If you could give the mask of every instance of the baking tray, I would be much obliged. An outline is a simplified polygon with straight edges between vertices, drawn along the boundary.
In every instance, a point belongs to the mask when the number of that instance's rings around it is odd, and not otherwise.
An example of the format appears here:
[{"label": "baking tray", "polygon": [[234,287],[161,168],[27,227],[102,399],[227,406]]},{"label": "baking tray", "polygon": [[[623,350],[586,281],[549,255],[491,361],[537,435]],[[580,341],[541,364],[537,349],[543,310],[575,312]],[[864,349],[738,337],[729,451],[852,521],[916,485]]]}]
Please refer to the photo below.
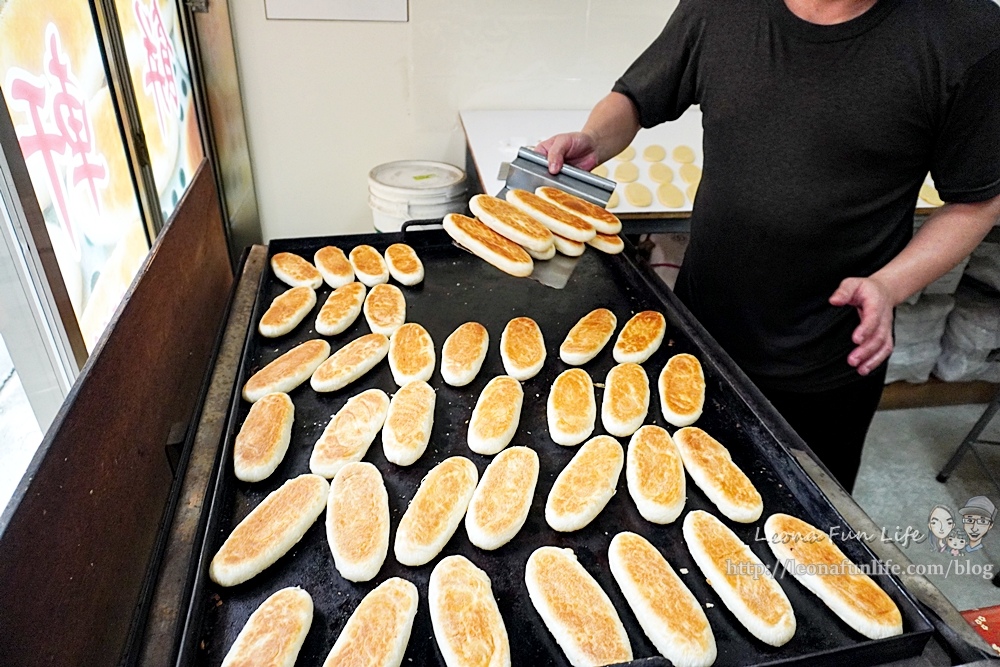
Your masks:
[{"label": "baking tray", "polygon": [[[544,503],[555,478],[579,448],[555,445],[546,434],[546,397],[551,383],[567,366],[558,359],[558,346],[575,321],[594,308],[607,307],[616,313],[620,327],[637,310],[654,309],[664,312],[669,325],[663,346],[644,365],[653,387],[648,422],[667,427],[660,413],[655,379],[671,354],[690,352],[702,361],[707,381],[706,409],[697,424],[725,444],[764,497],[764,517],[750,525],[728,523],[767,566],[776,560],[758,532],[771,512],[788,512],[822,528],[838,526],[844,535],[848,525],[790,454],[786,444],[795,437],[720,348],[649,269],[635,263],[629,243],[624,254],[609,256],[589,249],[581,258],[566,289],[554,290],[531,280],[510,277],[452,244],[441,230],[420,231],[272,241],[268,253],[290,251],[310,259],[318,248],[332,243],[346,250],[365,242],[380,250],[404,240],[415,248],[427,269],[423,283],[403,290],[407,300],[407,319],[424,325],[438,348],[458,325],[474,319],[490,331],[489,353],[478,377],[463,389],[447,386],[437,370],[430,382],[438,393],[432,440],[426,452],[412,467],[398,467],[385,460],[378,437],[365,458],[381,470],[389,494],[392,534],[422,478],[435,464],[456,453],[470,458],[482,473],[492,458],[471,453],[466,444],[467,422],[484,384],[503,371],[498,350],[500,334],[508,319],[524,315],[536,319],[545,335],[548,358],[540,374],[524,384],[525,399],[519,428],[512,444],[529,445],[540,455],[540,474],[528,522],[512,542],[490,553],[472,546],[462,525],[437,559],[414,569],[397,564],[391,550],[375,581],[358,584],[343,580],[334,568],[322,515],[295,548],[256,578],[233,588],[218,587],[206,575],[211,559],[236,524],[269,493],[289,478],[307,471],[311,449],[331,416],[352,396],[373,386],[392,394],[396,389],[386,362],[341,391],[318,394],[305,383],[290,394],[297,412],[287,457],[270,478],[257,484],[240,483],[232,472],[232,443],[251,406],[239,398],[242,385],[253,372],[291,347],[316,336],[312,327],[315,313],[284,338],[265,339],[256,332],[256,323],[273,298],[287,288],[267,269],[262,276],[208,500],[202,545],[197,554],[186,619],[179,645],[177,664],[218,666],[252,611],[270,594],[285,586],[301,586],[313,596],[316,615],[296,664],[320,666],[361,598],[392,575],[413,581],[420,592],[420,603],[403,665],[444,665],[432,633],[427,600],[428,580],[434,565],[447,554],[463,554],[488,573],[509,634],[513,665],[568,665],[567,661],[530,602],[522,577],[529,553],[543,545],[570,547],[615,603],[630,638],[637,665],[667,665],[643,633],[610,573],[606,549],[615,534],[626,529],[642,534],[658,547],[704,607],[718,644],[717,665],[872,665],[921,654],[933,627],[897,579],[886,574],[874,577],[901,609],[904,634],[883,640],[868,640],[849,628],[791,576],[779,580],[797,614],[795,637],[781,648],[768,647],[751,636],[731,615],[697,569],[682,540],[680,520],[666,526],[653,525],[639,516],[621,475],[617,494],[589,527],[573,533],[557,533],[544,524]],[[584,367],[599,384],[614,364],[610,344]],[[839,543],[854,563],[873,562],[876,556],[860,541]],[[686,510],[718,511],[689,479]],[[369,331],[361,316],[347,331],[329,339],[334,349]],[[324,285],[318,295],[321,304],[331,289]],[[599,418],[594,435],[604,433]]]}]

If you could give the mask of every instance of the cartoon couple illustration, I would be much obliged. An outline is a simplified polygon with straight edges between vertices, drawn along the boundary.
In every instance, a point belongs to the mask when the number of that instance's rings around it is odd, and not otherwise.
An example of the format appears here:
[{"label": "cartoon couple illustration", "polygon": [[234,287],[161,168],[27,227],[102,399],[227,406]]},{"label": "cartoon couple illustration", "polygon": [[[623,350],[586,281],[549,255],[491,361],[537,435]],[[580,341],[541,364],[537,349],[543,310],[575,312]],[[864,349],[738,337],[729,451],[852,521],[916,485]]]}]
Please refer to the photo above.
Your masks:
[{"label": "cartoon couple illustration", "polygon": [[959,511],[962,518],[962,530],[955,528],[955,520],[951,511],[947,506],[937,505],[931,510],[928,520],[928,527],[933,538],[930,542],[937,552],[949,554],[956,557],[963,553],[971,553],[982,549],[982,540],[993,525],[996,516],[997,508],[986,496],[977,496],[969,499]]}]

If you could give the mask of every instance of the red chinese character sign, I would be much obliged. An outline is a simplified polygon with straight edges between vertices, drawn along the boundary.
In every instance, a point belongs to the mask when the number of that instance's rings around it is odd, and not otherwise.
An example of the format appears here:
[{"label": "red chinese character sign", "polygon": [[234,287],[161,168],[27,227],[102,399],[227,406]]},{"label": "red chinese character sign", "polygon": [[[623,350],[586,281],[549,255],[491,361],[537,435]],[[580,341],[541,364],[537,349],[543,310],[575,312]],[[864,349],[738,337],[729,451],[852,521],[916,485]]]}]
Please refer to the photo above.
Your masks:
[{"label": "red chinese character sign", "polygon": [[157,116],[161,131],[166,134],[166,118],[176,119],[179,114],[179,101],[177,83],[174,72],[176,53],[163,19],[158,0],[150,0],[148,7],[140,0],[134,0],[133,9],[137,22],[141,29],[146,58],[143,79],[143,88],[156,102]]}]

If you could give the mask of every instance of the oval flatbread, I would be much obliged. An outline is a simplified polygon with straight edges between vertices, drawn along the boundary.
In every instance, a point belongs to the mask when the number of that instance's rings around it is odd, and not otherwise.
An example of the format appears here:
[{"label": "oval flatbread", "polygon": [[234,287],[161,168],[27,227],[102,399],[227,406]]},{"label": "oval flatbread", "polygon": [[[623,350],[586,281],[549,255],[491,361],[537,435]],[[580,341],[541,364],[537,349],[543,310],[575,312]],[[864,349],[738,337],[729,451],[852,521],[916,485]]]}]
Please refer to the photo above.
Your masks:
[{"label": "oval flatbread", "polygon": [[677,186],[670,182],[666,182],[660,184],[657,188],[656,194],[659,202],[666,208],[682,208],[685,203],[685,195]]},{"label": "oval flatbread", "polygon": [[671,523],[679,517],[686,500],[686,482],[681,454],[668,432],[659,426],[645,425],[635,432],[627,446],[626,481],[629,492],[640,514],[648,521],[659,524]]},{"label": "oval flatbread", "polygon": [[697,166],[693,164],[682,164],[679,169],[679,174],[682,180],[689,185],[695,185],[700,182],[702,175],[702,170]]},{"label": "oval flatbread", "polygon": [[252,405],[248,415],[235,439],[234,456],[234,468],[236,476],[239,480],[247,482],[259,482],[270,476],[282,461],[287,451],[294,419],[294,405],[289,396],[281,391],[266,395]]},{"label": "oval flatbread", "polygon": [[316,332],[325,336],[332,336],[342,333],[354,323],[361,312],[365,299],[366,290],[363,284],[359,282],[350,282],[332,291],[318,313],[315,325]]},{"label": "oval flatbread", "polygon": [[329,490],[329,483],[319,475],[303,474],[286,482],[270,494],[237,525],[211,562],[209,573],[211,580],[223,587],[235,586],[252,578],[274,563],[298,543],[325,508]]},{"label": "oval flatbread", "polygon": [[571,329],[560,347],[560,357],[565,363],[576,366],[584,364],[593,359],[605,346],[613,334],[617,325],[617,318],[609,309],[599,308],[592,311],[579,320]]},{"label": "oval flatbread", "polygon": [[275,253],[270,260],[271,268],[278,279],[292,287],[298,287],[302,286],[317,289],[323,282],[322,276],[315,266],[296,254],[285,252]]},{"label": "oval flatbread", "polygon": [[293,330],[311,311],[316,303],[316,293],[312,287],[295,287],[286,291],[274,299],[267,310],[261,318],[258,327],[259,332],[264,336],[270,338],[275,338],[286,334]]},{"label": "oval flatbread", "polygon": [[556,250],[553,242],[553,244],[549,246],[547,250],[543,252],[536,252],[526,248],[527,252],[534,260],[541,261],[546,261],[555,256]]},{"label": "oval flatbread", "polygon": [[601,512],[614,495],[624,462],[624,452],[620,444],[613,437],[601,435],[585,443],[558,476],[551,489],[546,502],[545,517],[549,526],[560,532],[569,532],[583,529]]},{"label": "oval flatbread", "polygon": [[349,399],[339,411],[333,416],[314,446],[309,463],[311,472],[332,479],[340,469],[348,463],[359,461],[363,458],[384,423],[390,401],[386,393],[378,389],[370,389]]},{"label": "oval flatbread", "polygon": [[675,162],[683,164],[689,164],[695,162],[695,155],[694,151],[691,147],[684,145],[677,145],[672,152],[672,156]]},{"label": "oval flatbread", "polygon": [[316,267],[329,287],[336,289],[355,281],[354,269],[343,250],[334,246],[325,246],[316,252],[314,259]]},{"label": "oval flatbread", "polygon": [[504,449],[510,442],[518,428],[523,401],[523,390],[519,381],[509,376],[499,376],[492,379],[483,390],[474,409],[469,423],[468,444],[472,451],[484,455],[493,455]]},{"label": "oval flatbread", "polygon": [[659,184],[671,182],[674,176],[673,170],[665,164],[659,162],[649,165],[648,173],[650,180]]},{"label": "oval flatbread", "polygon": [[289,587],[277,591],[268,597],[251,615],[223,660],[222,667],[244,667],[252,664],[256,665],[261,656],[268,656],[267,667],[293,667],[312,623],[314,607],[311,596],[304,590],[298,587]]},{"label": "oval flatbread", "polygon": [[547,355],[543,335],[535,320],[525,317],[518,317],[509,321],[502,333],[500,344],[500,352],[503,365],[507,374],[519,381],[523,382],[537,375],[543,366]]},{"label": "oval flatbread", "polygon": [[358,245],[350,251],[349,259],[354,269],[355,274],[358,280],[369,287],[388,282],[389,276],[388,269],[382,256],[376,249],[369,245]]},{"label": "oval flatbread", "polygon": [[453,535],[461,522],[478,482],[478,469],[468,458],[456,456],[445,460],[430,470],[421,483],[398,525],[394,546],[394,552],[398,563],[409,566],[424,565],[438,555]]},{"label": "oval flatbread", "polygon": [[796,621],[792,606],[771,572],[738,536],[713,515],[700,510],[693,510],[686,515],[683,524],[683,536],[693,559],[727,608],[748,631],[762,641],[772,646],[781,646],[788,642],[795,633]]},{"label": "oval flatbread", "polygon": [[695,423],[702,414],[705,398],[706,384],[702,367],[697,358],[692,355],[684,353],[672,356],[659,374],[658,385],[662,413],[665,420],[673,426],[682,427]]},{"label": "oval flatbread", "polygon": [[378,284],[373,287],[364,301],[363,310],[367,322],[372,333],[390,336],[406,322],[406,302],[402,291],[394,285]]},{"label": "oval flatbread", "polygon": [[470,210],[481,222],[494,231],[523,247],[530,252],[541,253],[547,251],[553,242],[552,233],[546,226],[510,202],[489,195],[479,194],[472,197],[469,203]]},{"label": "oval flatbread", "polygon": [[597,234],[594,238],[586,243],[596,249],[607,254],[620,254],[624,249],[624,243],[620,236],[616,235],[611,235]]},{"label": "oval flatbread", "polygon": [[607,178],[609,172],[608,168],[605,164],[601,164],[592,169],[591,173],[603,178]]},{"label": "oval flatbread", "polygon": [[666,324],[664,316],[660,312],[647,310],[639,312],[628,321],[620,332],[613,349],[613,357],[617,363],[642,363],[649,359],[661,346],[665,334]]},{"label": "oval flatbread", "polygon": [[636,151],[634,147],[630,145],[623,150],[618,154],[615,157],[616,160],[625,161],[629,161],[634,159],[636,155]]},{"label": "oval flatbread", "polygon": [[419,595],[416,586],[404,579],[392,577],[367,594],[352,614],[325,661],[322,667],[340,667],[357,665],[387,667],[399,667],[405,653],[418,607]]},{"label": "oval flatbread", "polygon": [[510,667],[511,663],[508,635],[494,595],[488,575],[463,556],[453,555],[440,560],[431,573],[428,590],[428,600],[434,636],[448,667]]},{"label": "oval flatbread", "polygon": [[460,245],[475,255],[502,271],[516,277],[525,277],[531,275],[533,268],[533,260],[521,246],[494,231],[478,220],[459,214],[447,214],[442,221],[446,233]]},{"label": "oval flatbread", "polygon": [[487,354],[489,343],[489,335],[487,329],[477,322],[467,322],[458,327],[446,340],[442,349],[441,374],[445,382],[452,386],[459,387],[467,385],[476,377],[481,368]]},{"label": "oval flatbread", "polygon": [[581,241],[585,241],[593,237],[595,231],[592,224],[569,211],[528,191],[517,189],[507,191],[506,197],[509,203],[536,219],[550,230],[553,235],[557,234],[570,239]]},{"label": "oval flatbread", "polygon": [[[540,186],[534,193],[540,197],[560,207],[591,224],[597,233],[616,234],[620,232],[622,228],[621,222],[616,216],[600,206],[553,187],[547,186]],[[610,200],[607,207],[614,207]],[[576,239],[584,242],[589,239]]]},{"label": "oval flatbread", "polygon": [[385,260],[390,275],[399,283],[408,286],[412,286],[421,282],[424,277],[424,266],[412,247],[405,244],[397,243],[389,246],[385,252]]},{"label": "oval flatbread", "polygon": [[532,449],[518,446],[509,448],[497,455],[487,467],[474,493],[465,518],[466,529],[470,540],[475,546],[485,550],[494,550],[512,540],[523,526],[529,513],[539,473],[539,458]]},{"label": "oval flatbread", "polygon": [[650,394],[648,379],[644,370],[640,365],[632,363],[618,364],[608,372],[602,402],[602,420],[605,430],[613,436],[622,437],[631,436],[644,422],[648,412]]},{"label": "oval flatbread", "polygon": [[415,381],[402,386],[391,399],[382,433],[383,450],[387,460],[398,465],[405,466],[411,465],[423,455],[430,439],[434,421],[434,410],[436,402],[436,394],[433,388],[424,381]]},{"label": "oval flatbread", "polygon": [[624,190],[625,198],[628,203],[633,206],[642,208],[650,206],[653,200],[652,193],[646,185],[636,182],[626,184]]},{"label": "oval flatbread", "polygon": [[623,162],[616,166],[613,177],[614,180],[619,183],[630,183],[636,181],[639,175],[639,167],[632,162]]},{"label": "oval flatbread", "polygon": [[686,470],[695,483],[718,508],[722,514],[733,521],[751,524],[761,516],[763,509],[762,498],[749,478],[732,460],[730,451],[704,431],[696,427],[686,427],[678,430],[674,435],[674,441],[678,447]]},{"label": "oval flatbread", "polygon": [[581,369],[570,369],[560,374],[552,384],[547,403],[547,418],[550,436],[557,444],[568,446],[579,444],[592,434],[596,418],[596,404],[593,383],[589,375]]},{"label": "oval flatbread", "polygon": [[377,365],[388,353],[390,345],[389,339],[381,334],[367,334],[347,343],[317,367],[310,381],[311,387],[318,392],[329,392],[338,390],[357,380]]},{"label": "oval flatbread", "polygon": [[266,365],[249,379],[243,388],[242,395],[246,401],[255,402],[269,393],[278,392],[288,393],[307,380],[314,372],[330,355],[330,344],[323,340],[315,339],[300,344]]},{"label": "oval flatbread", "polygon": [[595,579],[580,564],[571,550],[545,546],[534,551],[527,561],[525,572],[525,582],[531,602],[571,664],[592,666],[631,661],[633,656],[628,636],[613,604]]},{"label": "oval flatbread", "polygon": [[577,257],[583,254],[586,248],[586,243],[570,240],[558,235],[554,235],[555,239],[554,244],[556,251],[569,257]]},{"label": "oval flatbread", "polygon": [[351,462],[342,467],[333,479],[327,505],[326,526],[328,540],[337,570],[343,578],[355,582],[369,581],[377,575],[387,555],[390,529],[390,518],[387,492],[381,475],[374,465],[364,462]]},{"label": "oval flatbread", "polygon": [[612,192],[609,198],[607,205],[607,209],[613,209],[619,207],[620,203],[620,196],[617,190]]},{"label": "oval flatbread", "polygon": [[436,356],[433,341],[424,327],[415,323],[405,323],[390,337],[390,346],[388,356],[390,368],[395,382],[400,386],[416,381],[426,381],[430,379],[433,373],[436,362]]},{"label": "oval flatbread", "polygon": [[644,149],[643,154],[643,159],[650,162],[659,162],[666,158],[666,151],[663,146],[655,144],[651,144]]}]

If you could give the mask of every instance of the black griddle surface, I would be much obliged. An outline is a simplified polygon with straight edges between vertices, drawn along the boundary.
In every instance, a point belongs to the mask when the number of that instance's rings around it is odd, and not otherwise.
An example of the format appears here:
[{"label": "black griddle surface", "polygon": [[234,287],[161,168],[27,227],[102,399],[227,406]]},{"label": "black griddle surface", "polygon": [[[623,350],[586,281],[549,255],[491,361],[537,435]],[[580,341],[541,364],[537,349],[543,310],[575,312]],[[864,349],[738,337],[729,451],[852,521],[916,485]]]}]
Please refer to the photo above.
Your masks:
[{"label": "black griddle surface", "polygon": [[[919,654],[931,633],[931,626],[895,578],[885,575],[874,577],[897,603],[904,617],[904,635],[872,642],[853,631],[789,575],[778,579],[796,611],[797,630],[792,641],[777,649],[756,640],[738,623],[704,579],[682,541],[681,518],[666,527],[644,521],[628,494],[623,470],[615,497],[587,528],[573,533],[555,533],[544,521],[544,503],[554,480],[579,448],[557,446],[547,434],[546,399],[551,382],[568,367],[558,358],[558,346],[575,321],[596,307],[607,307],[618,316],[618,331],[635,312],[650,308],[664,313],[669,326],[662,348],[644,364],[652,390],[647,422],[675,431],[660,415],[656,378],[670,355],[688,351],[701,359],[708,384],[704,414],[696,424],[727,446],[764,498],[764,516],[751,525],[728,522],[688,477],[686,510],[704,509],[723,519],[768,567],[776,561],[762,537],[764,519],[774,512],[788,512],[822,528],[839,526],[846,535],[846,524],[773,433],[773,413],[768,405],[753,404],[731,362],[648,270],[637,266],[626,254],[611,257],[588,248],[565,289],[555,290],[528,279],[512,278],[456,247],[439,230],[407,233],[425,266],[426,278],[419,286],[401,288],[407,300],[407,321],[423,324],[435,342],[439,364],[430,382],[438,394],[433,434],[427,452],[411,467],[399,467],[385,460],[379,435],[364,458],[380,469],[389,493],[392,541],[398,522],[424,475],[445,457],[468,456],[482,473],[492,458],[473,453],[466,444],[467,423],[481,390],[491,378],[504,373],[498,350],[501,331],[511,318],[525,315],[539,322],[549,355],[540,374],[523,384],[525,397],[520,425],[511,445],[528,445],[540,455],[540,474],[528,521],[512,542],[490,553],[471,545],[462,524],[439,556],[423,567],[411,568],[396,563],[392,549],[374,581],[358,584],[342,579],[333,565],[322,514],[298,545],[262,574],[239,586],[222,589],[207,578],[208,563],[233,528],[262,499],[289,478],[307,472],[311,450],[332,415],[352,396],[376,387],[391,394],[397,391],[386,361],[358,381],[337,392],[318,394],[305,383],[290,393],[296,411],[291,444],[283,462],[268,480],[252,484],[237,481],[232,471],[232,442],[250,407],[238,394],[251,374],[293,346],[317,336],[313,329],[314,317],[332,289],[324,284],[318,291],[318,306],[292,333],[274,340],[259,336],[255,325],[272,299],[288,287],[264,271],[219,462],[178,663],[218,666],[252,611],[272,592],[287,586],[303,586],[313,597],[316,615],[296,665],[320,665],[363,596],[391,576],[412,580],[420,592],[420,604],[403,665],[444,665],[432,633],[426,590],[433,566],[446,555],[462,554],[488,573],[509,634],[513,666],[569,664],[531,604],[522,576],[531,551],[543,545],[569,547],[612,599],[627,630],[637,664],[667,664],[645,636],[611,575],[606,554],[612,536],[625,529],[641,534],[657,546],[704,607],[718,645],[717,665],[782,664],[874,664]],[[474,319],[490,331],[489,353],[480,373],[470,385],[457,389],[444,383],[439,373],[441,344],[458,325]],[[365,242],[380,250],[403,239],[402,233],[271,241],[269,253],[293,251],[310,260],[317,248],[333,243],[346,251]],[[584,369],[601,385],[612,365],[612,340]],[[334,350],[370,330],[362,314],[346,332],[328,339]],[[850,540],[839,545],[856,564],[875,559],[864,544]],[[605,433],[598,417],[594,435]]]}]

